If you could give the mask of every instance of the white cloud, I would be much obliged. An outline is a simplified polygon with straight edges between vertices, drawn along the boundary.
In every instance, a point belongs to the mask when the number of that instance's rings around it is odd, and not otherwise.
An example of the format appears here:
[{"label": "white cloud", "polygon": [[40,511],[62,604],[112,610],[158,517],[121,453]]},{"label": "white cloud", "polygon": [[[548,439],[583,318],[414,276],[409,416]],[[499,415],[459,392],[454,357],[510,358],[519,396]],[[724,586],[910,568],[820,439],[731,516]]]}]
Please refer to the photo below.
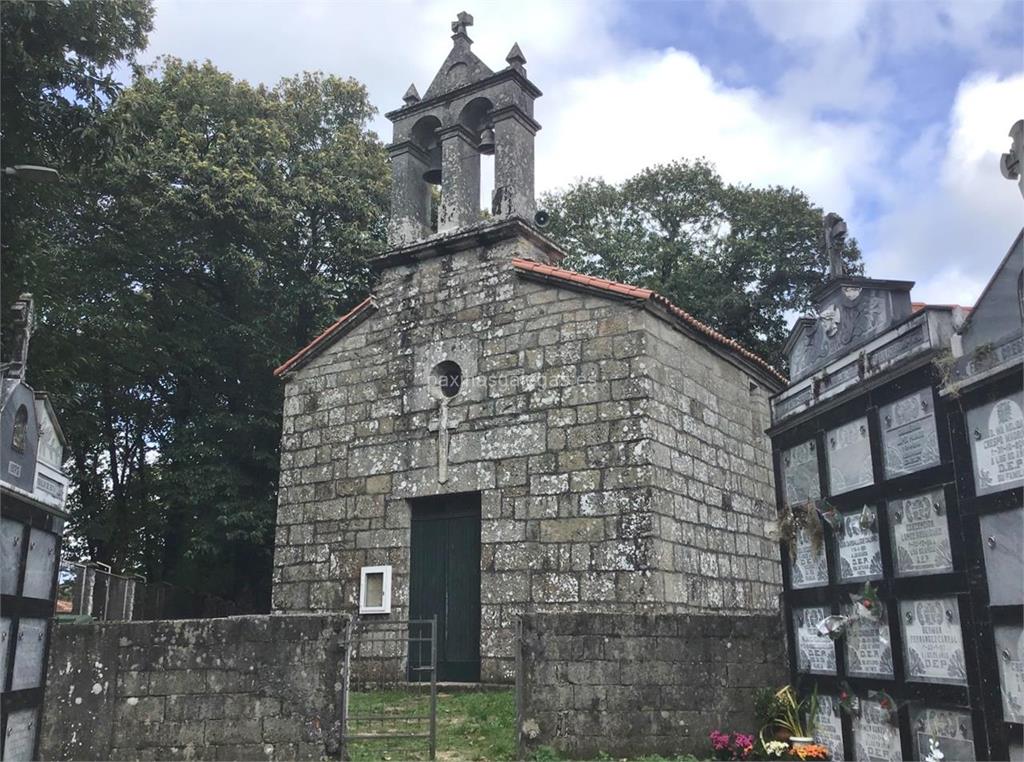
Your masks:
[{"label": "white cloud", "polygon": [[[318,70],[353,77],[366,84],[372,101],[381,113],[374,125],[385,140],[390,136],[390,126],[382,113],[401,106],[401,96],[412,81],[423,94],[451,47],[449,26],[459,6],[440,1],[338,2],[331,0],[303,0],[255,3],[248,0],[225,0],[210,3],[193,0],[158,0],[155,26],[143,62],[151,62],[159,55],[168,54],[187,59],[210,60],[218,67],[242,79],[270,84],[304,70]],[[611,34],[620,6],[609,0],[584,3],[548,3],[537,0],[521,0],[515,3],[478,3],[470,35],[475,41],[474,51],[494,69],[504,68],[506,55],[513,42],[519,41],[528,60],[528,69],[544,73],[540,80],[545,84],[592,65],[593,61],[617,56],[617,48]]]},{"label": "white cloud", "polygon": [[973,304],[1024,221],[1024,205],[1016,185],[1000,176],[998,156],[1009,148],[1008,128],[1020,117],[1024,98],[1024,74],[1002,78],[987,74],[961,84],[951,114],[950,127],[943,145],[935,131],[919,141],[915,151],[916,170],[903,162],[904,176],[896,179],[886,195],[888,209],[877,222],[877,248],[868,261],[873,276],[916,279],[915,298],[926,302]]},{"label": "white cloud", "polygon": [[[818,204],[843,214],[866,249],[868,274],[919,280],[914,296],[933,301],[971,301],[1007,247],[1022,214],[1015,186],[1000,177],[996,161],[1009,142],[1005,135],[1024,99],[1019,78],[980,77],[962,85],[948,123],[927,126],[910,148],[895,156],[896,134],[889,117],[898,97],[877,64],[884,52],[926,50],[941,43],[966,52],[980,70],[1002,55],[990,41],[1005,17],[1006,3],[944,1],[901,3],[859,0],[839,3],[752,1],[750,13],[791,65],[770,90],[735,87],[715,78],[691,53],[678,49],[644,50],[629,46],[619,33],[625,8],[621,1],[481,3],[473,3],[475,51],[496,70],[515,40],[526,53],[530,75],[546,93],[537,103],[536,117],[544,126],[537,143],[538,191],[561,186],[580,176],[602,176],[617,182],[649,165],[682,157],[707,156],[729,181],[800,186]],[[164,53],[213,62],[238,77],[268,83],[303,70],[319,70],[355,77],[367,85],[372,102],[384,112],[394,108],[411,80],[423,93],[450,48],[448,25],[459,7],[438,1],[377,3],[316,0],[281,2],[160,0],[147,60]],[[736,71],[756,66],[758,56],[737,54]],[[373,125],[386,141],[391,128],[381,115]],[[718,12],[733,13],[731,3],[723,3]]]},{"label": "white cloud", "polygon": [[762,185],[795,185],[807,191],[817,202],[841,209],[851,208],[856,188],[871,175],[867,170],[878,158],[876,127],[868,123],[838,125],[816,120],[748,88],[730,88],[720,83],[689,53],[671,50],[655,54],[643,54],[615,62],[614,66],[566,82],[559,96],[557,114],[539,137],[538,184],[542,189],[562,186],[579,176],[601,176],[617,182],[649,165],[683,157],[707,156],[727,180]]}]

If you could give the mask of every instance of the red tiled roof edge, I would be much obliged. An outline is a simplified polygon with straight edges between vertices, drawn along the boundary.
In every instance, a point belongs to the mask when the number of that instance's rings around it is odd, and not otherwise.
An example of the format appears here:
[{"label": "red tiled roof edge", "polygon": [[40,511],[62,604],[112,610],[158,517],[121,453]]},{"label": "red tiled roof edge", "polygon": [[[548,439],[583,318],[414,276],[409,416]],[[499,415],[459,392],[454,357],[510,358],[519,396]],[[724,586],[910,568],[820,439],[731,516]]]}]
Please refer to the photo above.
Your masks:
[{"label": "red tiled roof edge", "polygon": [[274,370],[273,373],[275,377],[280,377],[294,369],[308,359],[312,358],[330,339],[338,334],[370,310],[375,310],[376,306],[370,296],[343,316],[339,318],[308,344]]},{"label": "red tiled roof edge", "polygon": [[512,263],[517,270],[584,287],[607,292],[621,297],[632,298],[656,304],[662,307],[670,314],[691,328],[736,353],[757,366],[776,380],[785,385],[789,383],[787,378],[764,359],[744,347],[738,342],[723,335],[697,319],[665,297],[649,289],[636,287],[597,277],[584,275],[576,272],[539,263],[529,259],[513,258]]},{"label": "red tiled roof edge", "polygon": [[968,313],[973,312],[973,307],[955,304],[932,304],[924,302],[911,302],[912,311],[912,315],[928,307],[943,309],[960,309]]}]

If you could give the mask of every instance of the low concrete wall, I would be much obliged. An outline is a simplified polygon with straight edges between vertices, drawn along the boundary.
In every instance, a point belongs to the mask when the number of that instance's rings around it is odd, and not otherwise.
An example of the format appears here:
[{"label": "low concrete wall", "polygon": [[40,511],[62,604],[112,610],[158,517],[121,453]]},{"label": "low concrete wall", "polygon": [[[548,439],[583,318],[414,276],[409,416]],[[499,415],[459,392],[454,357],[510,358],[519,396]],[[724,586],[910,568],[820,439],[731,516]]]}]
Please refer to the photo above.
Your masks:
[{"label": "low concrete wall", "polygon": [[523,616],[518,689],[521,751],[525,754],[540,746],[550,746],[571,757],[586,758],[605,752],[615,756],[694,754],[703,757],[709,752],[708,732],[714,728],[755,732],[752,705],[755,688],[782,685],[787,679],[784,639],[780,618],[773,616],[639,615],[607,614],[530,614]]},{"label": "low concrete wall", "polygon": [[41,759],[318,759],[337,752],[337,704],[341,666],[341,635],[347,618],[337,615],[273,615],[194,620],[61,624],[55,627],[51,647],[39,751]]}]

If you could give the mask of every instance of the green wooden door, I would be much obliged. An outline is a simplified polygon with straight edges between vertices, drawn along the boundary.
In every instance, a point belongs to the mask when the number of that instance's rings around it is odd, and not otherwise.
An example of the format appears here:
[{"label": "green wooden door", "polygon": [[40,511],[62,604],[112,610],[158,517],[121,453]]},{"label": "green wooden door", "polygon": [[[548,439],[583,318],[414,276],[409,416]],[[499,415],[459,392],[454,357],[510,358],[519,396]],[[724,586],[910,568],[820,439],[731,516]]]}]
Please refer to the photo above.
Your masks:
[{"label": "green wooden door", "polygon": [[[410,575],[410,619],[430,619],[436,616],[438,624],[437,641],[438,680],[455,682],[478,682],[480,675],[480,497],[478,492],[417,500],[412,504]],[[410,681],[426,677],[425,673],[416,673],[413,668],[430,660],[417,642],[410,642]]]}]

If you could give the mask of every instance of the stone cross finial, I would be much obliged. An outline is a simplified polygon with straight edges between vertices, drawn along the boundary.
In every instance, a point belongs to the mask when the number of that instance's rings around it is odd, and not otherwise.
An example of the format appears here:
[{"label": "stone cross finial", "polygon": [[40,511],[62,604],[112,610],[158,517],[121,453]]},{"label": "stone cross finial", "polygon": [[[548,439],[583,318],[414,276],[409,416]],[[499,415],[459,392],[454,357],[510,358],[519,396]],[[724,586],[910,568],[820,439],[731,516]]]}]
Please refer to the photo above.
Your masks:
[{"label": "stone cross finial", "polygon": [[842,217],[834,212],[829,212],[824,219],[826,253],[829,259],[829,271],[830,279],[835,279],[843,276],[844,270],[842,259],[842,254],[847,233],[847,226]]},{"label": "stone cross finial", "polygon": [[466,28],[473,25],[474,21],[473,16],[465,11],[462,11],[457,14],[457,20],[451,23],[451,30],[456,35],[468,36]]},{"label": "stone cross finial", "polygon": [[32,293],[22,293],[12,308],[14,332],[14,346],[10,363],[5,373],[6,377],[24,380],[27,368],[29,345],[34,326],[34,306]]}]

